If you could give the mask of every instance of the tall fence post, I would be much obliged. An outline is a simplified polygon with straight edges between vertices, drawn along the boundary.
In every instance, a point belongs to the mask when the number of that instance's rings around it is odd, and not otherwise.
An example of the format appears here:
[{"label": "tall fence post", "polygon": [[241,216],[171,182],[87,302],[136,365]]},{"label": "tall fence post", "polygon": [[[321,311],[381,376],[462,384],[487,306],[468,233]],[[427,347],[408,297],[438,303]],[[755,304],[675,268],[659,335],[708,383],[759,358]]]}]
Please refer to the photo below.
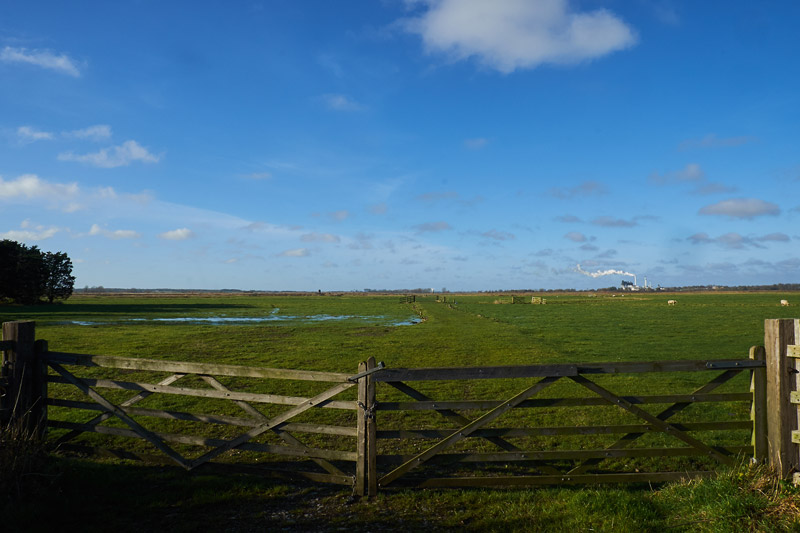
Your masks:
[{"label": "tall fence post", "polygon": [[[375,384],[370,373],[359,379],[358,390],[358,401],[359,413],[357,423],[357,452],[356,477],[354,491],[355,495],[372,497],[377,494],[376,448],[375,391]],[[375,357],[371,357],[359,364],[359,373],[369,371],[376,367]]]},{"label": "tall fence post", "polygon": [[46,372],[41,355],[46,349],[46,343],[41,342],[37,344],[35,340],[35,321],[17,321],[2,323],[2,337],[4,345],[2,365],[2,380],[3,390],[0,399],[0,424],[20,424],[25,430],[42,435],[46,424]]},{"label": "tall fence post", "polygon": [[[751,413],[751,419],[753,423],[751,442],[753,449],[753,460],[759,464],[766,462],[768,455],[767,391],[766,367],[751,369],[751,385],[750,390],[752,394]],[[756,361],[765,361],[766,354],[764,346],[754,346],[750,348],[749,359]]]},{"label": "tall fence post", "polygon": [[800,319],[766,319],[765,324],[765,347],[767,378],[767,397],[768,453],[769,463],[782,478],[787,478],[792,472],[797,470],[800,463],[800,455],[797,444],[793,443],[793,434],[798,428],[798,408],[791,402],[792,393],[798,390],[800,379],[796,360],[787,356],[788,348],[800,340]]}]

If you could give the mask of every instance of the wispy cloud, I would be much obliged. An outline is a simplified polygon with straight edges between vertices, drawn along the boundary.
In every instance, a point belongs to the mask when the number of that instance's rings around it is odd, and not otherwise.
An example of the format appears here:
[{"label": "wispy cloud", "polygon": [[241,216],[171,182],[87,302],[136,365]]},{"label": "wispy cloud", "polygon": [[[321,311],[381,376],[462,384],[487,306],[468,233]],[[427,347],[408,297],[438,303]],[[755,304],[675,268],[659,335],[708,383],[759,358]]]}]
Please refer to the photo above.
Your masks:
[{"label": "wispy cloud", "polygon": [[384,202],[374,204],[369,207],[369,212],[376,215],[382,215],[388,213],[388,205]]},{"label": "wispy cloud", "polygon": [[726,200],[706,206],[700,209],[698,213],[702,215],[709,215],[726,216],[730,218],[747,219],[752,219],[756,217],[769,215],[776,216],[780,213],[780,209],[776,204],[758,199],[750,198],[739,198]]},{"label": "wispy cloud", "polygon": [[333,234],[325,233],[319,233],[313,232],[307,234],[301,235],[300,240],[304,242],[319,242],[336,243],[340,242],[341,238]]},{"label": "wispy cloud", "polygon": [[112,135],[112,131],[110,125],[99,124],[80,129],[62,132],[62,136],[66,138],[83,139],[87,139],[97,141],[109,139]]},{"label": "wispy cloud", "polygon": [[421,224],[414,226],[418,233],[437,232],[451,230],[452,226],[446,222],[442,221],[436,222],[430,222]]},{"label": "wispy cloud", "polygon": [[473,150],[478,150],[483,148],[489,143],[488,139],[484,138],[472,138],[464,140],[464,144],[468,149]]},{"label": "wispy cloud", "polygon": [[329,109],[337,111],[360,111],[365,109],[365,106],[348,96],[343,94],[325,94],[320,97],[323,102]]},{"label": "wispy cloud", "polygon": [[29,50],[25,48],[18,48],[7,46],[0,50],[0,62],[9,63],[21,63],[33,65],[64,74],[75,77],[79,77],[81,73],[77,63],[64,53],[59,55],[47,50]]},{"label": "wispy cloud", "polygon": [[487,238],[500,241],[512,240],[515,239],[515,235],[511,233],[499,231],[494,229],[481,233],[481,236]]},{"label": "wispy cloud", "polygon": [[586,242],[588,239],[583,233],[579,232],[568,232],[563,236],[568,240],[575,242]]},{"label": "wispy cloud", "polygon": [[347,210],[339,210],[334,212],[328,213],[328,215],[333,221],[340,222],[345,220],[350,217],[350,212]]},{"label": "wispy cloud", "polygon": [[156,163],[160,161],[161,157],[153,154],[133,140],[128,140],[120,145],[102,149],[97,152],[80,155],[69,152],[64,152],[58,155],[58,159],[62,161],[72,161],[79,162],[102,168],[113,168],[130,165],[133,162],[138,161],[144,163]]},{"label": "wispy cloud", "polygon": [[434,202],[444,200],[455,200],[459,198],[459,193],[455,191],[436,191],[432,192],[429,192],[417,195],[415,198],[416,200],[424,202]]},{"label": "wispy cloud", "polygon": [[699,139],[688,139],[681,142],[678,146],[678,150],[686,150],[696,148],[713,148],[739,146],[757,141],[755,137],[749,136],[740,136],[724,138],[717,137],[716,134],[709,134]]},{"label": "wispy cloud", "polygon": [[78,192],[78,186],[76,183],[64,184],[53,183],[40,179],[37,175],[31,174],[25,174],[13,180],[6,181],[0,176],[0,200],[7,199],[12,199],[18,197],[32,198],[51,197],[58,197],[62,198],[74,195]]},{"label": "wispy cloud", "polygon": [[89,235],[94,236],[100,235],[113,240],[126,239],[133,239],[141,237],[141,234],[132,230],[109,230],[102,228],[97,224],[93,224],[90,229]]},{"label": "wispy cloud", "polygon": [[699,164],[695,163],[688,163],[684,169],[663,174],[653,173],[647,178],[649,182],[656,185],[663,185],[676,183],[693,182],[701,181],[705,178],[705,174]]},{"label": "wispy cloud", "polygon": [[554,197],[561,199],[570,199],[578,197],[583,197],[607,194],[607,187],[602,183],[594,181],[586,181],[574,187],[570,188],[554,188],[550,189],[549,194]]},{"label": "wispy cloud", "polygon": [[639,224],[634,220],[626,220],[612,217],[608,216],[599,216],[592,220],[592,224],[595,225],[605,227],[633,227]]},{"label": "wispy cloud", "polygon": [[310,251],[305,248],[299,248],[297,249],[292,249],[281,252],[278,256],[283,257],[306,257],[310,255]]},{"label": "wispy cloud", "polygon": [[187,228],[180,228],[178,229],[172,230],[164,232],[158,235],[161,239],[177,241],[186,240],[194,237],[195,236],[194,232]]},{"label": "wispy cloud", "polygon": [[38,241],[50,238],[59,233],[63,229],[54,226],[46,227],[42,225],[35,225],[28,219],[22,221],[18,230],[11,230],[0,234],[0,239],[7,239],[24,242]]},{"label": "wispy cloud", "polygon": [[715,244],[728,249],[761,248],[766,248],[762,243],[769,242],[790,242],[791,238],[787,235],[782,233],[773,233],[758,237],[745,236],[735,232],[731,232],[712,238],[706,233],[698,233],[686,238],[691,243],[697,245],[704,245]]},{"label": "wispy cloud", "polygon": [[43,140],[51,140],[55,138],[52,132],[40,131],[28,126],[20,126],[17,130],[17,135],[20,140],[24,142],[31,142]]},{"label": "wispy cloud", "polygon": [[252,172],[254,173],[244,174],[241,176],[245,179],[259,181],[268,180],[272,178],[272,174],[269,172]]},{"label": "wispy cloud", "polygon": [[634,45],[637,39],[634,30],[611,12],[604,9],[580,12],[573,9],[567,0],[551,0],[547,2],[528,2],[516,0],[418,0],[412,5],[423,6],[423,12],[415,17],[402,21],[401,25],[406,31],[420,35],[428,52],[444,54],[453,60],[477,59],[481,64],[504,73],[510,73],[517,69],[534,68],[542,64],[572,64],[596,58]]}]

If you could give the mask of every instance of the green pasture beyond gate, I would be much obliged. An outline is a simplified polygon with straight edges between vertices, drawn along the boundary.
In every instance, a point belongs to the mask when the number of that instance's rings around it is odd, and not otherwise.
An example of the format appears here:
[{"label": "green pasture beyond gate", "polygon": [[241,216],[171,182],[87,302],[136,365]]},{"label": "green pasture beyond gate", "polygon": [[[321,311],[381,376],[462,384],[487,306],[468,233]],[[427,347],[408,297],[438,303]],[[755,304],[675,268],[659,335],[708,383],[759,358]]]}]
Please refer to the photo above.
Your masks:
[{"label": "green pasture beyond gate", "polygon": [[[395,295],[279,295],[75,296],[63,304],[52,306],[0,306],[0,321],[36,320],[37,338],[49,340],[51,349],[68,352],[352,373],[358,362],[372,356],[392,367],[464,366],[691,359],[746,359],[749,347],[763,344],[764,319],[796,317],[800,293],[764,293],[659,293],[625,295],[543,294],[547,305],[511,304],[510,295],[483,294],[447,295],[446,302],[437,302],[435,295],[417,296],[416,302],[404,303]],[[376,503],[404,516],[399,506],[411,505],[418,520],[437,519],[434,508],[464,507],[464,502],[483,499],[481,515],[495,519],[509,513],[521,520],[532,512],[554,528],[572,524],[614,523],[616,513],[577,505],[590,513],[565,521],[560,511],[582,498],[614,502],[612,507],[641,506],[654,512],[649,506],[669,496],[640,497],[613,490],[604,493],[548,491],[560,504],[539,493],[499,493],[490,497],[477,492],[442,500],[442,496],[384,496]],[[441,384],[459,390],[441,390],[443,398],[457,394],[465,398],[487,394],[483,384]],[[671,388],[662,375],[637,376],[637,388],[653,393]],[[184,318],[262,318],[271,314],[293,318],[272,322],[191,322]],[[358,523],[372,523],[378,517],[370,506],[362,518],[358,507],[344,512]],[[683,524],[682,517],[659,519],[656,514],[641,521],[651,525]],[[721,417],[747,418],[747,405],[743,403]],[[739,391],[747,389],[746,372],[727,385]],[[519,498],[534,498],[537,506],[513,507]],[[668,497],[702,498],[679,488]],[[691,515],[701,521],[685,527],[691,529],[704,522],[702,509]],[[730,508],[724,512],[729,525],[738,523]],[[425,319],[415,325],[398,325],[415,317]],[[68,416],[51,407],[51,417]],[[552,420],[553,424],[574,422],[566,418]],[[780,307],[780,299],[790,300],[791,307]],[[747,508],[751,499],[748,495],[740,504]],[[668,299],[678,300],[676,306],[667,306]]]},{"label": "green pasture beyond gate", "polygon": [[[371,356],[391,367],[403,367],[515,365],[703,359],[746,359],[750,346],[763,344],[763,320],[791,315],[792,308],[780,307],[780,300],[798,301],[797,295],[783,293],[685,294],[644,293],[620,295],[546,294],[547,305],[511,304],[511,295],[479,294],[417,297],[413,303],[394,296],[371,296],[358,294],[282,296],[278,295],[216,296],[75,296],[63,305],[1,308],[2,321],[34,319],[37,323],[37,338],[46,339],[56,351],[194,362],[353,373],[359,362]],[[630,394],[688,392],[709,378],[691,373],[629,375],[630,385],[615,383],[617,392]],[[492,381],[438,382],[427,393],[433,397],[468,400],[501,397],[506,391],[489,390]],[[560,409],[548,413],[548,425],[574,425],[598,415],[592,410]],[[748,419],[748,403],[705,405],[717,420]],[[726,435],[719,445],[749,444],[748,430]],[[81,415],[51,407],[50,418],[82,422]],[[718,391],[747,391],[746,372]],[[169,405],[153,407],[177,410],[185,407],[173,399]],[[348,423],[342,418],[327,420],[322,412],[320,423]],[[675,306],[666,305],[668,299],[678,300]],[[303,395],[301,389],[284,391]],[[594,422],[615,423],[612,418]]]}]

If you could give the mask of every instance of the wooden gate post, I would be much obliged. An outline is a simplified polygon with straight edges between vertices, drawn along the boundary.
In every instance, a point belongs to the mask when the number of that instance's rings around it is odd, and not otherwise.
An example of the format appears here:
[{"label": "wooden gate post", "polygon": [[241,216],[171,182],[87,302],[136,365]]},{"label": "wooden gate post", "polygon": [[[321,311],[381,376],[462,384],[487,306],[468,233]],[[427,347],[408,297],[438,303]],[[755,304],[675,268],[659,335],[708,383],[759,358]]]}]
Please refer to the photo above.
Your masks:
[{"label": "wooden gate post", "polygon": [[792,393],[798,390],[799,378],[797,361],[787,356],[788,347],[800,341],[800,319],[766,319],[765,324],[765,341],[767,380],[767,401],[768,447],[769,463],[782,478],[786,478],[800,466],[800,454],[797,444],[793,443],[794,434],[798,428],[798,407],[791,402]]},{"label": "wooden gate post", "polygon": [[0,424],[20,424],[25,430],[39,435],[43,434],[46,423],[46,369],[40,356],[46,349],[46,342],[35,342],[35,321],[18,321],[2,323],[2,336],[4,344],[8,342],[3,354],[1,376],[3,388],[0,404]]},{"label": "wooden gate post", "polygon": [[[376,448],[375,391],[375,384],[370,373],[359,379],[358,390],[357,450],[356,477],[354,491],[354,495],[372,497],[377,494]],[[366,361],[359,364],[358,372],[362,373],[373,369],[376,365],[374,357],[370,357]]]}]

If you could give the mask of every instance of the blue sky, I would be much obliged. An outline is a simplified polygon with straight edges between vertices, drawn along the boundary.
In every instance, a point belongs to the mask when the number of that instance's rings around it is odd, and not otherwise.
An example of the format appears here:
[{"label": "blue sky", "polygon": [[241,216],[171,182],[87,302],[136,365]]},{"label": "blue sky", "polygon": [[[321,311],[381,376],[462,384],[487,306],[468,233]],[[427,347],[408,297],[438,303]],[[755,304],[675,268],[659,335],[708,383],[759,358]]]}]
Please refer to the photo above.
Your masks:
[{"label": "blue sky", "polygon": [[428,287],[452,290],[595,288],[618,285],[622,279],[665,286],[800,283],[800,38],[800,4],[793,1],[567,0],[432,0],[207,2],[6,0],[0,4],[0,237],[66,253],[73,259],[76,286],[336,290]]}]

